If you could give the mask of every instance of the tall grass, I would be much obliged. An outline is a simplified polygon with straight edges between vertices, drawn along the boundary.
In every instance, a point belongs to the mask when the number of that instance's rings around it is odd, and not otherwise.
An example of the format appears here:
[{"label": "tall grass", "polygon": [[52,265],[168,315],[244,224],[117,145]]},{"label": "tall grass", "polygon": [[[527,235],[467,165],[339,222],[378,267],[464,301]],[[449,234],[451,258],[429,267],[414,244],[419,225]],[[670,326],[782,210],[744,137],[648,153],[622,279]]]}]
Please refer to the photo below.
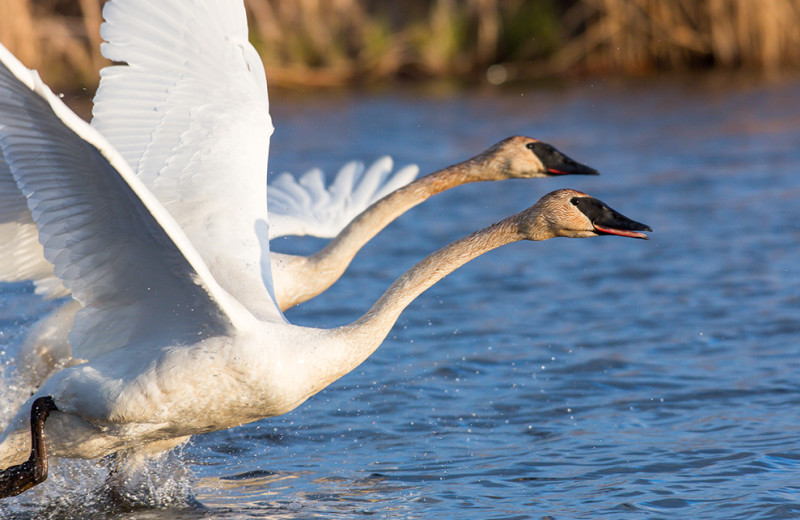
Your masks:
[{"label": "tall grass", "polygon": [[[771,71],[800,67],[800,0],[404,0],[396,2],[381,0],[245,0],[251,27],[251,39],[263,57],[272,84],[324,86],[402,78],[450,77],[463,81],[485,81],[490,70],[489,79],[522,78],[561,73],[568,70],[637,73],[661,69],[683,69],[699,67],[742,67]],[[61,91],[95,86],[98,69],[106,63],[99,52],[102,0],[0,0],[0,40],[29,66],[38,69],[49,83]]]},{"label": "tall grass", "polygon": [[[251,39],[263,58],[273,85],[331,85],[396,78],[456,77],[469,80],[481,78],[486,66],[498,60],[543,56],[555,46],[553,27],[558,26],[554,0],[406,0],[400,2],[373,0],[245,0],[251,27]],[[97,70],[106,63],[99,53],[99,32],[101,0],[0,0],[0,40],[29,66],[38,69],[52,86],[61,90],[94,86]]]},{"label": "tall grass", "polygon": [[289,2],[278,0],[246,0],[251,22],[251,37],[269,69],[272,83],[334,84],[395,78],[457,77],[468,80],[480,78],[487,66],[503,58],[542,56],[556,46],[550,29],[558,24],[554,0],[407,0],[400,2],[373,0],[306,0]]},{"label": "tall grass", "polygon": [[106,63],[100,54],[99,26],[101,21],[101,3],[97,0],[0,0],[0,41],[27,65],[40,71],[50,83],[59,89],[73,89],[94,85],[97,81],[97,70]]},{"label": "tall grass", "polygon": [[706,67],[758,69],[768,72],[800,67],[800,0],[578,0],[566,13],[563,19],[569,40],[551,61],[552,70],[561,70],[579,66],[589,71],[608,70],[631,72],[645,72],[655,69],[680,69]]}]

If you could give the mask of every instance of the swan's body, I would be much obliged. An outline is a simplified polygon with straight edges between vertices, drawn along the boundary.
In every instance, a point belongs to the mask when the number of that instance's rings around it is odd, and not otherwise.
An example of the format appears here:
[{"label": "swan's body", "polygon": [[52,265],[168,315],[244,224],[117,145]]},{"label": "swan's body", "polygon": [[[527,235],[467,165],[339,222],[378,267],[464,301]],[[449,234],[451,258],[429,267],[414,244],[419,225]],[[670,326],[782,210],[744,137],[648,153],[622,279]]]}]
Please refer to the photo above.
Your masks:
[{"label": "swan's body", "polygon": [[[200,124],[177,149],[170,165],[185,160],[185,172],[171,189],[176,199],[161,203],[143,184],[120,153],[100,134],[69,111],[40,80],[0,46],[0,145],[16,184],[26,198],[46,256],[60,280],[84,306],[77,315],[69,338],[77,357],[90,361],[58,371],[26,403],[0,438],[0,467],[21,461],[28,452],[30,406],[39,397],[52,396],[56,407],[45,425],[47,447],[53,456],[91,458],[132,450],[157,451],[170,448],[192,435],[222,429],[289,411],[363,362],[381,343],[404,308],[423,291],[472,258],[512,241],[614,234],[642,239],[646,226],[626,219],[592,197],[569,189],[551,193],[530,209],[456,242],[426,258],[395,282],[367,313],[352,324],[328,330],[290,325],[276,304],[271,283],[267,243],[259,233],[266,213],[264,187],[269,128],[265,89],[261,105],[237,112],[215,125],[200,109]],[[245,40],[235,38],[228,59],[243,62],[248,72],[237,89],[267,86]],[[227,5],[211,17],[239,32],[245,31],[244,12]],[[189,201],[212,206],[199,222],[186,217]],[[231,137],[255,127],[265,131],[245,143]],[[217,180],[213,172],[235,172]],[[165,207],[176,207],[177,220]],[[214,191],[201,190],[206,182]]]}]

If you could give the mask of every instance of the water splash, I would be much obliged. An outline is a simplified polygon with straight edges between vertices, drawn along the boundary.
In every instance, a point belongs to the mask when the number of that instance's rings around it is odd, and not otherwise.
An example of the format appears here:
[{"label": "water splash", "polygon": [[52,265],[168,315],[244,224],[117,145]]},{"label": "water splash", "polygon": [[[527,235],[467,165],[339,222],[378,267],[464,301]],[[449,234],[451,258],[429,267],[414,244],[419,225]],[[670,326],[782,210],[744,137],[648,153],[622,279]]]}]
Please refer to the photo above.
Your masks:
[{"label": "water splash", "polygon": [[0,519],[75,519],[113,517],[123,514],[172,518],[182,515],[197,516],[203,508],[195,499],[192,493],[196,478],[181,456],[182,450],[178,448],[139,465],[132,471],[122,473],[114,470],[117,465],[111,456],[98,461],[72,460],[52,460],[49,478],[42,484],[21,495],[3,500]]}]

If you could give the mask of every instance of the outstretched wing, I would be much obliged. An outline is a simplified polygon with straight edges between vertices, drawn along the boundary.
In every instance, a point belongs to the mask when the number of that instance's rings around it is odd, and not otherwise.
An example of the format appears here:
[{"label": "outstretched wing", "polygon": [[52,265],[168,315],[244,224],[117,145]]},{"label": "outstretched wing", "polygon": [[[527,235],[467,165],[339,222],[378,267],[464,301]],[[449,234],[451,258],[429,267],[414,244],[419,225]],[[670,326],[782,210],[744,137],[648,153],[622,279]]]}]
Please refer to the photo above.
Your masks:
[{"label": "outstretched wing", "polygon": [[77,316],[70,339],[76,357],[91,357],[126,345],[152,341],[195,341],[200,337],[227,333],[250,325],[254,318],[219,286],[179,226],[136,177],[122,158],[101,136],[67,108],[41,81],[36,73],[27,69],[0,44],[0,148],[37,225],[45,256],[54,266],[56,274],[85,307]]},{"label": "outstretched wing", "polygon": [[325,173],[318,169],[311,169],[297,179],[289,173],[282,173],[270,182],[268,194],[269,218],[270,222],[269,239],[290,235],[300,236],[308,235],[326,238],[333,238],[358,215],[368,207],[390,193],[414,180],[420,171],[416,165],[408,165],[392,173],[393,163],[390,157],[386,156],[376,160],[366,171],[363,163],[352,161],[343,166],[330,184],[326,183]]},{"label": "outstretched wing", "polygon": [[119,64],[103,69],[93,111],[92,125],[118,150],[137,175],[179,223],[221,285],[259,317],[280,320],[280,312],[274,302],[267,239],[260,239],[256,230],[267,226],[266,180],[269,139],[273,129],[268,110],[267,84],[261,59],[248,40],[246,17],[242,1],[220,0],[110,0],[104,7],[101,34],[106,41],[102,46],[103,55]]},{"label": "outstretched wing", "polygon": [[2,151],[0,151],[0,245],[0,282],[26,281],[31,280],[36,283],[36,293],[53,298],[67,296],[69,292],[54,274],[52,264],[45,259],[42,247],[38,240],[38,230],[33,220],[25,198],[18,188]]}]

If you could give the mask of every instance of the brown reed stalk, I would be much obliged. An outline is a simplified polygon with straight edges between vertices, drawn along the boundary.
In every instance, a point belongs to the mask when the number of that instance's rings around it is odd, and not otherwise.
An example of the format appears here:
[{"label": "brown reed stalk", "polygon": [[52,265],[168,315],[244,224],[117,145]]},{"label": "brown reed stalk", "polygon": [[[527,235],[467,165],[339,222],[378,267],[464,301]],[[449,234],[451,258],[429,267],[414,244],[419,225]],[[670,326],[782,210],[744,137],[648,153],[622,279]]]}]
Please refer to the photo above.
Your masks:
[{"label": "brown reed stalk", "polygon": [[34,25],[27,0],[3,0],[0,4],[0,40],[25,63],[35,65],[40,55],[40,47],[38,38],[34,36]]},{"label": "brown reed stalk", "polygon": [[0,0],[0,40],[29,67],[39,70],[45,81],[57,90],[73,90],[83,87],[95,87],[99,68],[107,63],[100,54],[99,26],[101,21],[100,8],[102,0],[77,0],[70,4],[63,5],[50,0]]},{"label": "brown reed stalk", "polygon": [[[756,68],[769,72],[800,67],[800,0],[404,0],[396,3],[377,0],[244,0],[248,13],[252,40],[264,60],[271,85],[327,86],[404,77],[449,77],[464,80],[480,80],[492,64],[502,64],[500,77],[522,78],[561,73],[570,69],[643,73],[658,69],[686,69],[694,67]],[[84,87],[94,90],[99,68],[107,63],[99,53],[102,0],[0,0],[0,40],[29,66],[39,69],[46,81],[58,90],[73,90]]]},{"label": "brown reed stalk", "polygon": [[768,72],[800,67],[800,0],[578,0],[566,15],[572,39],[553,59],[555,69],[579,67],[589,70],[616,70],[628,72],[646,71],[656,68],[674,69],[701,66],[758,69]]}]

